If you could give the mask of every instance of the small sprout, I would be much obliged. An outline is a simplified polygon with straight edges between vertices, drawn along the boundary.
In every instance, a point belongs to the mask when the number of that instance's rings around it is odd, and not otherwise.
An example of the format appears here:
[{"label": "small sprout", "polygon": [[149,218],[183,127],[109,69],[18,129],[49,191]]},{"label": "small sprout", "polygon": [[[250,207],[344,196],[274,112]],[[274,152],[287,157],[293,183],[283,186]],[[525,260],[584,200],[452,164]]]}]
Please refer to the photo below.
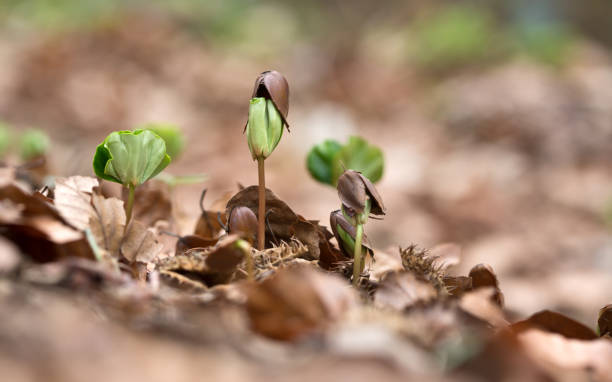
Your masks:
[{"label": "small sprout", "polygon": [[41,130],[35,129],[30,129],[25,132],[21,137],[20,146],[20,152],[22,160],[28,161],[45,155],[50,147],[50,140],[47,134]]},{"label": "small sprout", "polygon": [[307,157],[307,166],[310,173],[317,181],[334,186],[338,183],[338,179],[345,169],[349,169],[361,172],[374,183],[380,180],[382,176],[384,168],[384,158],[382,152],[378,147],[371,145],[361,137],[352,136],[344,146],[334,140],[327,140],[313,147],[310,151]]},{"label": "small sprout", "polygon": [[185,145],[185,138],[181,130],[176,126],[172,124],[154,123],[150,123],[139,127],[139,129],[148,130],[153,132],[163,139],[166,145],[166,152],[174,161],[183,152]]},{"label": "small sprout", "polygon": [[288,127],[287,118],[289,103],[289,89],[287,81],[283,75],[276,71],[265,71],[259,75],[255,82],[253,93],[250,102],[248,121],[245,128],[248,145],[254,160],[258,161],[259,194],[258,215],[258,249],[263,251],[265,243],[265,172],[264,161],[273,151],[281,139],[284,126]]},{"label": "small sprout", "polygon": [[229,233],[237,235],[254,244],[257,233],[258,225],[257,218],[253,211],[250,208],[243,206],[232,209],[229,219]]},{"label": "small sprout", "polygon": [[[337,188],[339,197],[341,201],[341,208],[342,218],[339,217],[337,213],[333,213],[330,219],[336,238],[340,237],[339,244],[345,250],[353,248],[354,261],[353,270],[353,285],[357,286],[358,284],[363,265],[362,258],[362,250],[364,235],[363,230],[363,226],[367,221],[370,214],[377,215],[385,215],[385,208],[381,198],[373,184],[367,178],[357,171],[347,170],[339,177]],[[354,234],[348,230],[347,222],[354,228]],[[355,239],[353,243],[351,239]]]},{"label": "small sprout", "polygon": [[337,187],[338,195],[342,203],[343,211],[351,217],[364,215],[363,219],[367,219],[369,213],[376,215],[385,215],[385,209],[382,200],[375,187],[364,175],[359,172],[351,170],[347,170],[339,177]]},{"label": "small sprout", "polygon": [[93,167],[96,174],[100,178],[122,184],[129,189],[129,195],[126,207],[127,224],[130,220],[134,199],[135,188],[158,174],[170,163],[171,159],[167,154],[164,140],[150,130],[137,130],[133,131],[121,131],[112,133],[97,147],[93,162]]},{"label": "small sprout", "polygon": [[[342,252],[349,257],[353,256],[355,248],[355,236],[356,232],[355,228],[344,216],[341,210],[335,210],[330,215],[330,226]],[[369,250],[370,246],[364,233],[362,240],[362,249],[364,252]]]}]

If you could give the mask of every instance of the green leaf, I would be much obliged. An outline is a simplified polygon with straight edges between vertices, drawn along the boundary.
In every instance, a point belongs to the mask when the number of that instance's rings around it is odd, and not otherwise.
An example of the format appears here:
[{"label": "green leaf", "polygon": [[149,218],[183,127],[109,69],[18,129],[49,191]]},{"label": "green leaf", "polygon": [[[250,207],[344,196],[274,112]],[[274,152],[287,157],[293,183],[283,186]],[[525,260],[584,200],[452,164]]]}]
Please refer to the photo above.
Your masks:
[{"label": "green leaf", "polygon": [[252,155],[253,159],[266,158],[271,154],[281,139],[283,131],[283,122],[280,114],[271,100],[268,100],[262,97],[255,97],[250,100],[249,115],[246,130],[247,142]]},{"label": "green leaf", "polygon": [[345,145],[335,154],[333,159],[332,176],[333,185],[335,185],[341,174],[346,170],[351,169],[360,172],[372,182],[374,183],[378,181],[382,178],[384,167],[384,158],[381,149],[373,145],[368,144],[362,137],[353,136],[349,138],[349,142]]},{"label": "green leaf", "polygon": [[131,184],[137,186],[145,182],[159,173],[170,163],[171,159],[166,153],[166,147],[163,139],[150,130],[137,130],[133,131],[121,131],[111,133],[97,149],[93,162],[94,172],[101,178],[127,185]]},{"label": "green leaf", "polygon": [[334,140],[325,140],[325,141],[315,146],[311,149],[307,157],[307,167],[312,177],[320,182],[334,186],[333,177],[333,159],[337,152],[343,148],[341,144]]},{"label": "green leaf", "polygon": [[161,123],[149,123],[139,127],[139,129],[150,130],[159,136],[165,141],[166,147],[166,152],[171,158],[176,159],[183,151],[185,144],[185,139],[181,130],[176,125]]},{"label": "green leaf", "polygon": [[22,135],[20,144],[21,158],[24,160],[29,160],[40,156],[45,155],[50,146],[50,142],[49,138],[46,133],[40,130],[34,129],[28,130]]}]

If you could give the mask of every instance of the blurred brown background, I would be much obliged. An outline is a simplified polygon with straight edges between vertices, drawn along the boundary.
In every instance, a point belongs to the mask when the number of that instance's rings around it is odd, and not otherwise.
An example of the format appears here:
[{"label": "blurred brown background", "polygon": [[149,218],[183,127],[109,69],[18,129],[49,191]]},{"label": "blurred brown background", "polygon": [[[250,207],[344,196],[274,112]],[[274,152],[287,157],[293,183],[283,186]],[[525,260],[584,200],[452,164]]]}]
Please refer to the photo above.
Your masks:
[{"label": "blurred brown background", "polygon": [[262,70],[275,69],[285,74],[291,86],[290,134],[286,134],[273,155],[267,160],[268,186],[304,217],[327,222],[329,212],[338,206],[335,189],[316,183],[305,169],[305,156],[312,145],[330,137],[344,142],[350,135],[361,135],[384,150],[386,162],[385,174],[378,187],[389,210],[386,220],[369,223],[365,229],[378,249],[416,244],[428,248],[444,242],[458,242],[463,248],[461,275],[478,262],[490,263],[498,273],[508,308],[521,316],[546,308],[563,311],[591,325],[600,306],[612,302],[612,239],[609,225],[612,221],[612,23],[612,3],[606,0],[578,1],[312,1],[184,0],[166,1],[74,0],[3,0],[0,4],[0,119],[15,129],[38,127],[51,135],[53,172],[59,175],[92,175],[91,160],[96,145],[112,130],[129,129],[146,122],[171,122],[181,127],[188,139],[187,151],[166,170],[174,174],[206,173],[210,177],[204,185],[180,186],[181,233],[190,233],[198,213],[197,203],[201,189],[208,186],[212,200],[240,184],[255,184],[257,175],[242,132],[254,79]]}]

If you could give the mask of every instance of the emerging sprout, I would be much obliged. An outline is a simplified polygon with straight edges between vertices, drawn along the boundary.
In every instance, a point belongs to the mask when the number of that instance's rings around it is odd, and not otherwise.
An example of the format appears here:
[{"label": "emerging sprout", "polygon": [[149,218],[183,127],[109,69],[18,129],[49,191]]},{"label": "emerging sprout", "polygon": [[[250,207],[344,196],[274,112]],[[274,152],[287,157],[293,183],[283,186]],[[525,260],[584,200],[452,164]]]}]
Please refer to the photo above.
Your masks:
[{"label": "emerging sprout", "polygon": [[284,126],[288,127],[287,118],[289,103],[289,89],[287,81],[283,75],[276,71],[265,71],[259,75],[255,82],[252,98],[250,102],[248,121],[245,128],[248,145],[254,160],[258,162],[259,191],[258,220],[258,249],[263,251],[265,243],[265,174],[264,161],[273,151],[281,139]]},{"label": "emerging sprout", "polygon": [[174,161],[183,152],[185,145],[185,139],[181,130],[176,126],[172,124],[156,123],[150,123],[142,126],[138,129],[150,130],[163,139],[166,145],[166,152]]},{"label": "emerging sprout", "polygon": [[150,130],[137,130],[133,131],[121,131],[112,133],[97,147],[93,162],[93,167],[96,174],[100,178],[122,184],[129,189],[129,195],[126,207],[127,224],[131,217],[135,188],[158,174],[170,163],[171,159],[166,152],[166,148],[164,140]]},{"label": "emerging sprout", "polygon": [[50,142],[49,138],[46,133],[40,130],[34,129],[30,129],[25,132],[21,137],[20,146],[20,152],[22,160],[28,161],[45,155],[48,150],[50,146]]},{"label": "emerging sprout", "polygon": [[[370,214],[377,215],[385,215],[385,208],[381,198],[373,184],[367,178],[357,171],[347,170],[339,177],[337,188],[339,197],[341,201],[341,219],[336,212],[332,213],[330,220],[334,233],[339,240],[339,245],[346,251],[352,249],[354,257],[353,274],[353,285],[358,285],[359,280],[363,265],[362,258],[362,248],[364,240],[363,226],[367,221]],[[348,228],[349,225],[353,227],[354,231]]]},{"label": "emerging sprout", "polygon": [[334,140],[327,140],[313,147],[310,151],[307,157],[307,166],[310,173],[317,181],[334,186],[338,183],[338,179],[345,169],[349,169],[361,172],[374,183],[381,179],[384,168],[384,160],[382,152],[378,147],[371,145],[361,137],[352,136],[344,146]]}]

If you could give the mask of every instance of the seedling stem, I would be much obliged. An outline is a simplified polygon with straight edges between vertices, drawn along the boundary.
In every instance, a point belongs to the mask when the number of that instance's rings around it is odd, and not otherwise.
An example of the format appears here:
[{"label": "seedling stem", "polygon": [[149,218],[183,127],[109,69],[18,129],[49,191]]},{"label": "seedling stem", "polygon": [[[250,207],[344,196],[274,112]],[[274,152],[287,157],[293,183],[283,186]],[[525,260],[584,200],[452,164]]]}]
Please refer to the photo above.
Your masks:
[{"label": "seedling stem", "polygon": [[363,228],[363,224],[357,224],[356,228],[355,241],[354,255],[353,278],[353,284],[356,288],[358,285],[361,273],[361,269],[362,265],[361,263],[362,259],[361,252],[362,246]]},{"label": "seedling stem", "polygon": [[125,224],[126,229],[131,219],[134,200],[135,194],[135,186],[131,183],[129,183],[128,186],[129,193],[127,202],[126,207],[126,226]]},{"label": "seedling stem", "polygon": [[265,205],[266,199],[265,180],[265,176],[264,157],[257,158],[258,166],[258,175],[259,181],[258,196],[259,200],[258,207],[258,232],[257,236],[258,244],[258,250],[265,250]]}]

